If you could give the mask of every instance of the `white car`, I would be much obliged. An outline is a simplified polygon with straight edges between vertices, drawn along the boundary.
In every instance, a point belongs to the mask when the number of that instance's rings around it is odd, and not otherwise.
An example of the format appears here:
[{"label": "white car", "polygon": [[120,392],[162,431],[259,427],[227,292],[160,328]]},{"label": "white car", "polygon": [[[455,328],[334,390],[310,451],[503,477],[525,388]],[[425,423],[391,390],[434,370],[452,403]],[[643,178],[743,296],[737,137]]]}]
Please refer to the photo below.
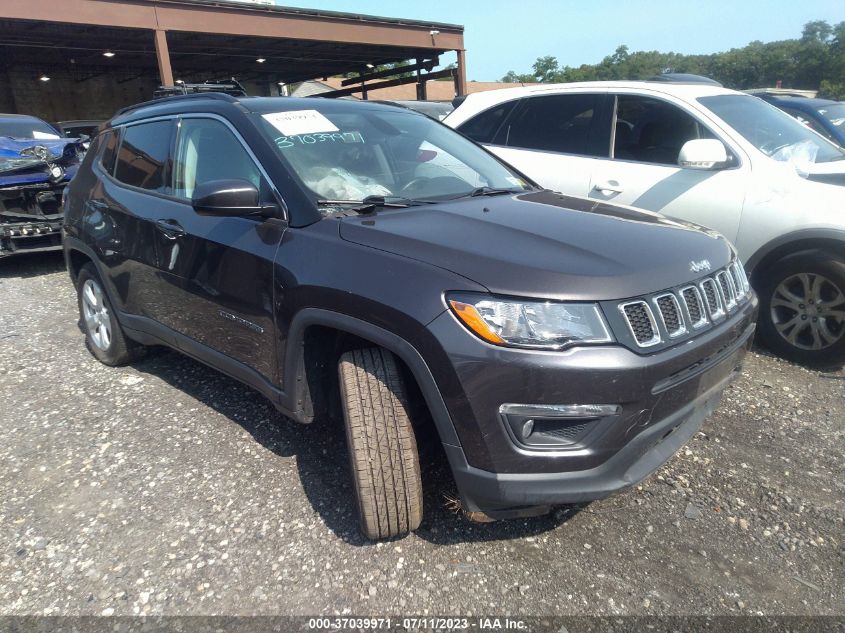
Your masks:
[{"label": "white car", "polygon": [[469,95],[443,122],[485,146],[539,184],[565,194],[638,207],[696,223],[719,231],[735,243],[761,299],[759,330],[768,347],[786,358],[811,364],[838,365],[845,362],[845,152],[778,109],[753,96],[705,83],[676,83],[661,81],[630,81],[550,85],[498,90]]}]

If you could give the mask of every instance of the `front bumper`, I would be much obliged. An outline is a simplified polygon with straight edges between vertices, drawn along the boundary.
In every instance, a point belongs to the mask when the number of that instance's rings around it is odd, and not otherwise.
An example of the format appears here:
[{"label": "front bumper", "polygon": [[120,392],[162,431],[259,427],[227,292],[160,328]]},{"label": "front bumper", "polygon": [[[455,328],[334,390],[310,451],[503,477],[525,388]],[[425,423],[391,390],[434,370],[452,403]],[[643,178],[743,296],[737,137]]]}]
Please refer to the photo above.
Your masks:
[{"label": "front bumper", "polygon": [[0,258],[18,254],[61,250],[62,246],[61,234],[62,220],[51,221],[43,220],[41,221],[6,223],[0,223]]},{"label": "front bumper", "polygon": [[[600,498],[635,485],[670,458],[700,427],[706,417],[716,408],[726,385],[736,377],[753,337],[757,303],[756,297],[719,326],[673,348],[642,356],[620,346],[586,347],[555,353],[498,348],[458,334],[449,312],[428,325],[442,344],[448,344],[455,376],[444,391],[446,404],[460,440],[460,446],[444,444],[465,509],[500,517],[536,514],[556,504],[577,503]],[[621,404],[621,414],[594,421],[576,442],[549,450],[532,449],[520,444],[497,411],[505,402],[533,404]]]},{"label": "front bumper", "polygon": [[61,250],[61,234],[63,215],[61,206],[62,192],[67,183],[63,182],[55,184],[45,182],[15,186],[0,187],[0,258],[17,254],[57,250]]}]

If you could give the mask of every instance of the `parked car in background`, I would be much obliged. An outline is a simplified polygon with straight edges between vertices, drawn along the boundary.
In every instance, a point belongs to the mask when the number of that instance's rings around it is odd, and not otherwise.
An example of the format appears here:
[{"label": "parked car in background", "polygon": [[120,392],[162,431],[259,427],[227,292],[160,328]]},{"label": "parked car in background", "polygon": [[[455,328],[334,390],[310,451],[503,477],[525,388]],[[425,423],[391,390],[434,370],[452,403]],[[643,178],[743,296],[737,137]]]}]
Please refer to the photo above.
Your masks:
[{"label": "parked car in background", "polygon": [[796,96],[777,95],[766,93],[757,93],[756,96],[768,102],[786,112],[808,127],[840,146],[845,148],[845,103],[831,100]]},{"label": "parked car in background", "polygon": [[62,121],[57,123],[56,126],[62,133],[62,135],[68,138],[83,138],[83,143],[87,145],[89,139],[94,137],[103,121],[101,120],[75,120],[71,121]]},{"label": "parked car in background", "polygon": [[125,110],[104,127],[67,192],[64,250],[90,352],[107,366],[131,362],[149,345],[169,345],[254,387],[290,417],[304,423],[342,417],[362,532],[371,539],[407,534],[421,523],[423,497],[416,436],[422,434],[441,440],[466,511],[501,518],[542,514],[555,504],[587,501],[629,488],[655,470],[695,433],[737,373],[753,335],[757,301],[731,245],[719,234],[648,212],[581,200],[542,190],[464,137],[418,112],[374,103],[324,99],[244,98],[212,93],[168,98]]},{"label": "parked car in background", "polygon": [[451,103],[434,101],[404,100],[399,100],[389,101],[385,100],[379,102],[386,104],[404,107],[411,109],[426,115],[436,120],[441,121],[453,111],[454,107]]},{"label": "parked car in background", "polygon": [[0,258],[18,253],[61,249],[62,191],[76,172],[84,149],[78,139],[63,138],[58,130],[43,120],[30,116],[0,113]]},{"label": "parked car in background", "polygon": [[716,229],[735,243],[761,299],[760,335],[767,345],[783,357],[810,364],[842,364],[845,357],[845,151],[759,98],[700,82],[641,82],[603,82],[525,87],[472,94],[443,122],[475,140],[547,188],[601,202],[610,201],[663,213]]}]

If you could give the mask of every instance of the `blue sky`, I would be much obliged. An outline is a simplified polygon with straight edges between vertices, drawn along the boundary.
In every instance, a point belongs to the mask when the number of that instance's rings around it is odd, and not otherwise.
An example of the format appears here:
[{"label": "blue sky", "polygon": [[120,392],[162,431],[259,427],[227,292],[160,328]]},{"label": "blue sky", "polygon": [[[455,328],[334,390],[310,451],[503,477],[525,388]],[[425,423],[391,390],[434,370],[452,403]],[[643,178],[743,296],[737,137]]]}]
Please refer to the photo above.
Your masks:
[{"label": "blue sky", "polygon": [[711,53],[742,46],[753,40],[766,41],[799,37],[803,23],[820,18],[834,24],[845,20],[845,0],[474,0],[276,0],[280,5],[462,24],[465,28],[465,44],[468,51],[468,79],[473,80],[497,80],[509,70],[527,73],[536,57],[554,54],[563,65],[575,66],[585,63],[596,63],[622,43],[632,50],[655,50],[684,53]]}]

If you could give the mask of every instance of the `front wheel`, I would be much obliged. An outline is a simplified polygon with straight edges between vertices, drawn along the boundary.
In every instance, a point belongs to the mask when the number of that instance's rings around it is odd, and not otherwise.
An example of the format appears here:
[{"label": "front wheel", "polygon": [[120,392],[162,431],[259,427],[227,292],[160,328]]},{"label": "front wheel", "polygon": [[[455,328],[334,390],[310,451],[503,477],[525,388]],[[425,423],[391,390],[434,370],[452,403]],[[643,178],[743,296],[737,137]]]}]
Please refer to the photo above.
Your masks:
[{"label": "front wheel", "polygon": [[407,391],[396,360],[391,353],[381,348],[376,347],[350,351],[340,356],[339,377],[349,456],[358,507],[361,530],[368,539],[375,540],[405,535],[420,525],[422,514],[422,491],[417,444],[408,411]]},{"label": "front wheel", "polygon": [[761,308],[759,321],[760,335],[766,345],[780,356],[799,363],[818,366],[838,366],[845,363],[845,261],[831,254],[818,253],[799,255],[782,260],[763,273],[764,277],[760,287]]}]

